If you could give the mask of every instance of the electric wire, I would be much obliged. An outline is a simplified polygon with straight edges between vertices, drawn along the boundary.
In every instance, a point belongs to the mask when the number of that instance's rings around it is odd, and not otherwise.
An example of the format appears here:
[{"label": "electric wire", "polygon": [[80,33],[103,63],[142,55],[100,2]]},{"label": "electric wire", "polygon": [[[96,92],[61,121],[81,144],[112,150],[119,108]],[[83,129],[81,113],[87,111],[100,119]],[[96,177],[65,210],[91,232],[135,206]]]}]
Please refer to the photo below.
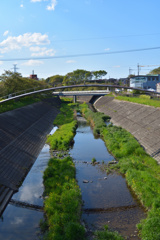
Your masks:
[{"label": "electric wire", "polygon": [[148,48],[133,49],[125,50],[111,51],[105,52],[89,53],[76,54],[66,55],[52,56],[36,57],[32,58],[34,57],[15,58],[5,58],[3,59],[2,57],[1,61],[18,61],[35,60],[44,60],[57,59],[64,58],[81,57],[94,56],[105,55],[118,54],[125,53],[138,52],[143,51],[156,50],[160,49],[160,47],[152,47]]}]

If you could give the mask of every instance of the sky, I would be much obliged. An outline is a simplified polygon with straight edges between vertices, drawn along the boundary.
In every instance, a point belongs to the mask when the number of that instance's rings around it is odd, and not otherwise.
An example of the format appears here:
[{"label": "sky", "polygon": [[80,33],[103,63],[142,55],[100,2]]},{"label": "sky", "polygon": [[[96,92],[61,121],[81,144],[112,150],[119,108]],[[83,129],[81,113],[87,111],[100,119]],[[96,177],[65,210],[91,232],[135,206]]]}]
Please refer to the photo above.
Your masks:
[{"label": "sky", "polygon": [[130,74],[137,74],[137,65],[140,64],[140,74],[146,74],[151,70],[160,66],[160,31],[159,27],[160,19],[159,11],[160,7],[160,0],[111,0],[14,0],[2,0],[0,4],[0,75],[6,70],[14,71],[14,65],[23,76],[28,77],[33,71],[40,78],[46,78],[57,74],[64,75],[77,69],[82,69],[90,71],[105,70],[107,74],[106,78],[121,78],[126,77]]}]

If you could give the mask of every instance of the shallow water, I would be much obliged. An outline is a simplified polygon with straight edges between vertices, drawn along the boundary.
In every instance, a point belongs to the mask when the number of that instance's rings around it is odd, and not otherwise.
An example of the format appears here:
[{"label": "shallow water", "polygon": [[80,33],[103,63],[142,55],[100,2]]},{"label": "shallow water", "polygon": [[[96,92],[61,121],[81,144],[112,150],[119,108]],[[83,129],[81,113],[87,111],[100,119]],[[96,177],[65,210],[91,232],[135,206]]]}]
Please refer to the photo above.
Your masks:
[{"label": "shallow water", "polygon": [[[9,204],[3,214],[0,224],[0,239],[11,240],[38,240],[40,233],[39,225],[40,219],[43,219],[43,212],[40,212],[26,208],[19,207]],[[44,190],[43,185],[43,172],[47,165],[49,159],[50,157],[49,146],[45,144],[39,155],[32,168],[24,181],[22,185],[17,193],[13,195],[12,199],[37,205],[43,206],[43,202],[42,195]]]},{"label": "shallow water", "polygon": [[[94,230],[101,229],[106,223],[113,230],[117,230],[121,234],[129,239],[138,239],[136,225],[145,215],[144,210],[134,196],[128,187],[124,178],[119,174],[108,174],[102,169],[103,163],[107,163],[113,159],[112,155],[108,153],[107,149],[104,143],[100,138],[96,139],[93,135],[92,130],[82,118],[83,121],[79,121],[77,132],[74,139],[75,142],[73,147],[70,151],[70,153],[73,158],[75,162],[76,168],[76,176],[77,180],[82,192],[82,199],[84,203],[83,210],[82,219],[85,223],[89,232],[96,231]],[[101,163],[94,166],[91,164],[92,158],[94,158]],[[84,180],[88,181],[88,183],[83,183]]]}]

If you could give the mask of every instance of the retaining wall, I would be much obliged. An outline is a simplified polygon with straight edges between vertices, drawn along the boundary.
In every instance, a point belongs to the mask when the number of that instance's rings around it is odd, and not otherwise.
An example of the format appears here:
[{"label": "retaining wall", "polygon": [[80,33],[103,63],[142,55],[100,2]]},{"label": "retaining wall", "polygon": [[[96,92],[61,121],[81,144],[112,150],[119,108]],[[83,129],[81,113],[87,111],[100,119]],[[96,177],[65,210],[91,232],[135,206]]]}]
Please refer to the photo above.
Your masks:
[{"label": "retaining wall", "polygon": [[148,154],[152,156],[154,158],[160,163],[160,108],[157,108],[140,104],[133,103],[125,101],[121,101],[117,100],[112,97],[105,96],[100,98],[93,104],[98,111],[103,112],[111,117],[111,121],[114,125],[120,126],[130,132],[139,142],[144,148]]},{"label": "retaining wall", "polygon": [[37,103],[11,111],[5,112],[7,113],[0,114],[0,214],[2,213],[6,205],[12,196],[15,191],[17,191],[23,180],[32,166],[40,152],[46,140],[46,136],[51,130],[53,126],[53,122],[59,111],[60,102],[59,98],[53,98],[53,99],[42,102]]}]

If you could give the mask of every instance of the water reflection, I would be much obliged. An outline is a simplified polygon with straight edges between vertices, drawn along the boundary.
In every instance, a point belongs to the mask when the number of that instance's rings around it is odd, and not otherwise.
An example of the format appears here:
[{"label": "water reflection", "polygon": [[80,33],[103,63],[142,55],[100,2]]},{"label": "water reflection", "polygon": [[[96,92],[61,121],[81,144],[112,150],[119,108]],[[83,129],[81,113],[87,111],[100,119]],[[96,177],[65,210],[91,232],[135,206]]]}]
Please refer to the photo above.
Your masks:
[{"label": "water reflection", "polygon": [[[76,176],[77,180],[82,192],[82,199],[84,203],[82,219],[83,219],[90,230],[93,231],[102,228],[102,226],[106,224],[110,226],[114,230],[116,230],[124,236],[128,236],[128,239],[138,239],[136,225],[144,216],[144,212],[137,201],[132,195],[127,186],[125,179],[119,174],[108,174],[104,171],[102,169],[100,165],[93,166],[91,163],[92,158],[96,158],[97,161],[101,163],[103,162],[106,163],[113,160],[113,156],[109,154],[106,147],[104,143],[101,139],[95,139],[91,129],[84,120],[83,122],[79,122],[77,133],[74,139],[75,142],[73,148],[69,151],[75,161],[76,167]],[[84,183],[84,179],[88,181],[88,183]]]},{"label": "water reflection", "polygon": [[[43,213],[28,209],[17,207],[9,204],[3,214],[3,218],[0,224],[0,239],[11,240],[25,240],[32,239],[37,240],[39,239],[38,235],[40,234],[39,223],[40,219],[43,219]],[[43,195],[43,172],[47,165],[49,159],[50,157],[49,146],[45,144],[40,154],[28,175],[27,176],[19,190],[19,192],[13,195],[13,199],[25,202],[42,206],[43,204],[42,193]]]}]

